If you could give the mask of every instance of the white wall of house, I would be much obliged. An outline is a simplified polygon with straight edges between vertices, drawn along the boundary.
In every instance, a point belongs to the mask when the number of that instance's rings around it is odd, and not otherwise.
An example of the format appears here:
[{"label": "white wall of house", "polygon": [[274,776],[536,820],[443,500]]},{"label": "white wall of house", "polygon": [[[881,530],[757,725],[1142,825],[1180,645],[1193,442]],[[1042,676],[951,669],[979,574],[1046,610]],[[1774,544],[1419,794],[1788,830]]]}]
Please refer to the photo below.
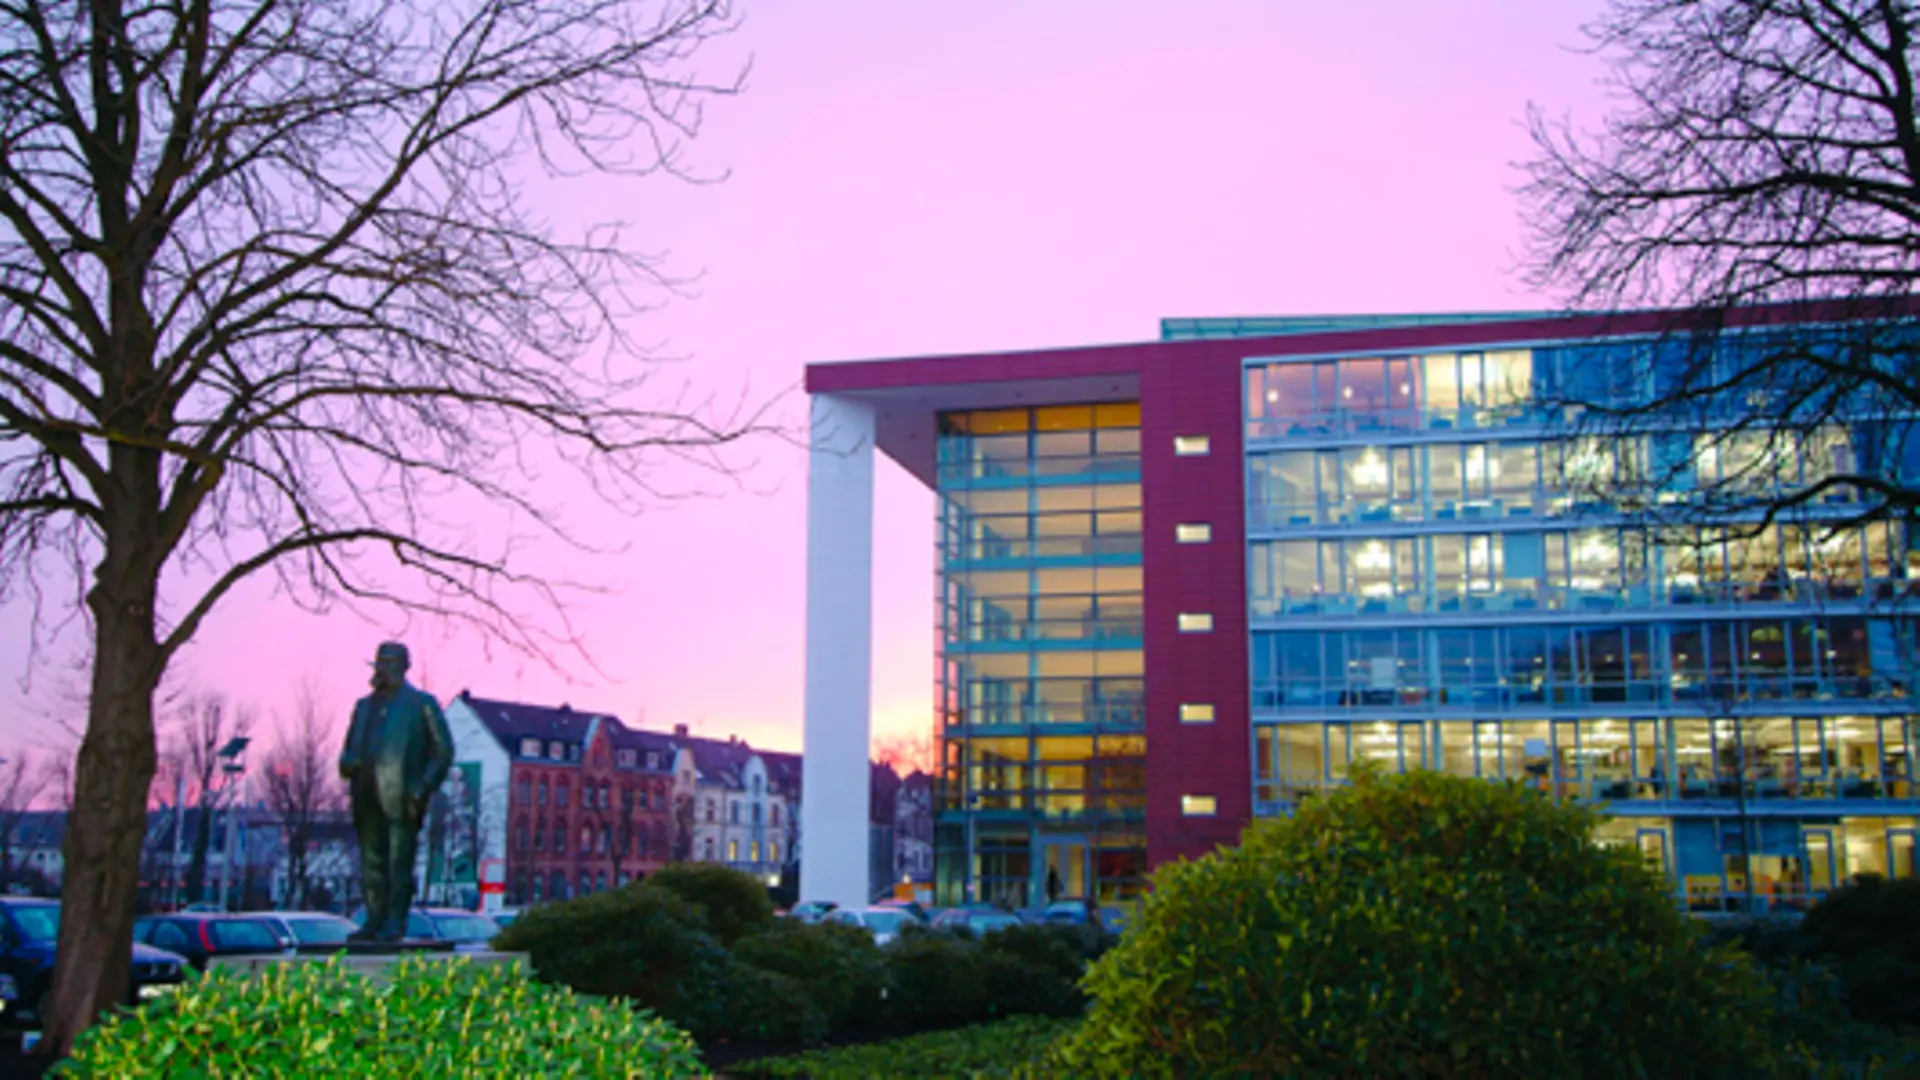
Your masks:
[{"label": "white wall of house", "polygon": [[[443,710],[454,741],[456,763],[478,763],[480,770],[479,812],[480,852],[483,866],[490,860],[505,860],[507,851],[510,771],[511,761],[507,751],[468,702],[456,697]],[[483,907],[488,910],[498,909],[503,902],[501,894],[484,894]],[[425,873],[425,850],[421,853],[420,872]]]}]

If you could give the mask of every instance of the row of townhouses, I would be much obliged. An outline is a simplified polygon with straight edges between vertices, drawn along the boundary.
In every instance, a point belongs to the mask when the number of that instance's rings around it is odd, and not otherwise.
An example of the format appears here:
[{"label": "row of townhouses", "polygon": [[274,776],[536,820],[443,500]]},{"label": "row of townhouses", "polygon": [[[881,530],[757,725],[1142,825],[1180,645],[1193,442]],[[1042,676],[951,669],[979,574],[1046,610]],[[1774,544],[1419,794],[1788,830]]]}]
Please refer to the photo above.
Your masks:
[{"label": "row of townhouses", "polygon": [[[790,890],[798,872],[800,756],[756,749],[738,738],[702,739],[678,724],[670,734],[631,727],[612,715],[479,698],[462,691],[446,708],[457,761],[423,829],[418,874],[421,902],[494,910],[580,895],[631,882],[672,861],[719,862]],[[239,908],[308,907],[350,910],[358,901],[356,840],[344,808],[326,808],[299,827],[305,857],[293,858],[290,822],[261,803],[243,801],[207,811],[207,844],[196,879],[193,852],[203,810],[162,806],[150,812],[142,865],[142,907],[162,908],[198,900]],[[888,765],[873,765],[870,891],[876,895],[932,881],[932,779],[918,770],[903,778]],[[0,892],[57,894],[63,877],[64,811],[18,813],[0,828]],[[229,836],[237,855],[229,866]]]},{"label": "row of townhouses", "polygon": [[778,884],[796,866],[800,783],[800,756],[753,748],[743,740],[696,737],[680,724],[670,734],[639,729],[607,714],[481,698],[462,690],[445,708],[455,745],[456,768],[448,789],[470,846],[478,852],[476,889],[480,906],[490,908],[561,899],[628,883],[671,861],[717,861]]}]

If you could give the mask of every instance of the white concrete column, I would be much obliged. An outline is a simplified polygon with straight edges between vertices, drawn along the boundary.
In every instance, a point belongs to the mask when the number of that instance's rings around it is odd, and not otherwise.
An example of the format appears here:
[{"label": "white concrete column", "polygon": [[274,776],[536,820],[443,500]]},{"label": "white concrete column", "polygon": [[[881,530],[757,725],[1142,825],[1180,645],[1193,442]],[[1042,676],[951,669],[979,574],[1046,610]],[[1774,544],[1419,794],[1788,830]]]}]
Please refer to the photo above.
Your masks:
[{"label": "white concrete column", "polygon": [[800,841],[800,900],[834,902],[843,907],[864,907],[871,899],[869,847],[872,567],[875,414],[867,404],[828,395],[814,395],[811,405],[807,548],[807,594],[802,796]]}]

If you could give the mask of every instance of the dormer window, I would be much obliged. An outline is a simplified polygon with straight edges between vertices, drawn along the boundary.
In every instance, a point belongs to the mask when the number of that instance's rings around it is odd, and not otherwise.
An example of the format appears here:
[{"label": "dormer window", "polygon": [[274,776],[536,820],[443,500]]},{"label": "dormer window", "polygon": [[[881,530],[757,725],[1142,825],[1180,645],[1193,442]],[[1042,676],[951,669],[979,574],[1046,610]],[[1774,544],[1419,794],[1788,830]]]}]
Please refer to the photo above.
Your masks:
[{"label": "dormer window", "polygon": [[636,757],[635,752],[629,749],[623,749],[618,752],[617,758],[619,767],[630,768],[634,766]]},{"label": "dormer window", "polygon": [[541,752],[541,742],[536,738],[523,738],[520,749],[521,755],[525,757],[538,758]]},{"label": "dormer window", "polygon": [[548,755],[551,760],[558,761],[564,760],[564,748],[563,744],[557,741],[553,741],[548,744]]},{"label": "dormer window", "polygon": [[651,770],[657,770],[659,767],[659,757],[658,752],[649,752],[647,755],[647,768]]}]

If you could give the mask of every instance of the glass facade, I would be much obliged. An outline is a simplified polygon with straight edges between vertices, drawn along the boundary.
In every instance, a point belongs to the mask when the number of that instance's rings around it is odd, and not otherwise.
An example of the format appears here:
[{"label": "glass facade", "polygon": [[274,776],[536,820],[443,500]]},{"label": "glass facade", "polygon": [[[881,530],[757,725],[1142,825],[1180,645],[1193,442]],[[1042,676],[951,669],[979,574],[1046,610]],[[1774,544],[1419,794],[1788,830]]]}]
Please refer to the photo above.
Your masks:
[{"label": "glass facade", "polygon": [[[1248,362],[1245,374],[1255,812],[1275,815],[1347,779],[1357,762],[1517,781],[1555,795],[1608,805],[1603,841],[1638,847],[1671,875],[1677,897],[1710,908],[1750,892],[1781,904],[1803,903],[1853,873],[1914,875],[1915,620],[1910,599],[1920,592],[1920,524],[1856,521],[1862,507],[1846,487],[1814,488],[1838,469],[1920,478],[1920,459],[1867,415],[1831,414],[1789,436],[1753,429],[1751,403],[1652,427],[1644,436],[1602,440],[1583,435],[1568,400],[1644,401],[1659,384],[1661,344],[1621,341],[1407,355]],[[1808,493],[1773,521],[1763,504]],[[1737,357],[1738,339],[1714,346]]]},{"label": "glass facade", "polygon": [[1070,897],[1112,902],[1134,897],[1143,887],[1145,771],[1140,434],[1137,402],[942,414],[937,464],[940,778],[936,827],[936,904],[975,899],[1028,907]]}]

